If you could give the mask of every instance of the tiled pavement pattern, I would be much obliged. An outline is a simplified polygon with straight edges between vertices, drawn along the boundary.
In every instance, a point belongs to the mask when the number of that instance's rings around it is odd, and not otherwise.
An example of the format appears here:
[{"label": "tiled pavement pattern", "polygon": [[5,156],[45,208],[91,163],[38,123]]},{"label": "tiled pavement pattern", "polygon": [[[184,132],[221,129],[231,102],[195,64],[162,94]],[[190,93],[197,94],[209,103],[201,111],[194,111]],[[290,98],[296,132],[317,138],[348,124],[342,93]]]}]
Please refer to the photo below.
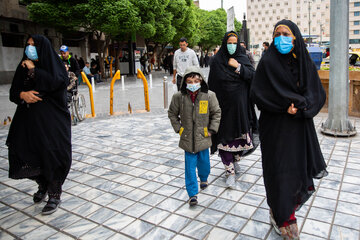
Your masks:
[{"label": "tiled pavement pattern", "polygon": [[[64,185],[63,202],[60,209],[51,216],[42,216],[40,212],[45,203],[38,205],[33,204],[32,195],[36,190],[36,184],[27,180],[12,180],[8,178],[7,149],[4,145],[8,129],[0,128],[0,239],[74,239],[184,239],[280,239],[269,224],[267,204],[262,176],[260,149],[250,156],[239,161],[242,171],[238,178],[236,190],[226,189],[224,183],[224,170],[218,156],[211,156],[211,165],[210,186],[198,195],[200,205],[190,208],[186,201],[188,197],[184,187],[184,152],[177,147],[178,137],[171,128],[165,112],[160,112],[100,119],[81,123],[73,128],[73,164],[67,180]],[[358,240],[360,233],[360,137],[350,138],[336,138],[326,137],[319,133],[319,139],[328,166],[329,176],[316,182],[317,191],[302,209],[297,213],[301,239],[343,239]],[[326,119],[326,114],[321,114],[315,118],[316,127]],[[353,119],[358,126],[360,119]]]}]

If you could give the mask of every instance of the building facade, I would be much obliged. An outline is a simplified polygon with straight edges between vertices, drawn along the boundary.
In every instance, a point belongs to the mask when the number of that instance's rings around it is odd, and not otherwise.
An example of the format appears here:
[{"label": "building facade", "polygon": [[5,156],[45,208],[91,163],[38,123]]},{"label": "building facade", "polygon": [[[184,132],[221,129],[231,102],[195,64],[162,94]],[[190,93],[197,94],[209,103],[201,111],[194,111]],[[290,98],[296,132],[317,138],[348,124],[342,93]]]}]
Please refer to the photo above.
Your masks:
[{"label": "building facade", "polygon": [[[247,5],[248,27],[250,30],[250,43],[253,48],[261,48],[264,41],[271,42],[274,25],[280,20],[284,19],[288,19],[297,24],[305,39],[311,38],[312,42],[320,43],[325,45],[329,44],[330,38],[330,0],[291,0],[287,1],[277,0],[247,0]],[[360,0],[350,0],[349,15],[349,45],[353,48],[360,48]]]}]

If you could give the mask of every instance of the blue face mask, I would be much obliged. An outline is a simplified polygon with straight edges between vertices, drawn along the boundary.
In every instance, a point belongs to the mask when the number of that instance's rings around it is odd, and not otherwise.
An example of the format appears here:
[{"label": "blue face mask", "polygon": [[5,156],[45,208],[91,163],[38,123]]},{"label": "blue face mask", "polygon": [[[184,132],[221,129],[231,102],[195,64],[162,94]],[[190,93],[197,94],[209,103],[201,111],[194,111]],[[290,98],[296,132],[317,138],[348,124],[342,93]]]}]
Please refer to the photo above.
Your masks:
[{"label": "blue face mask", "polygon": [[292,42],[293,38],[292,37],[288,37],[280,35],[280,36],[274,38],[274,44],[278,51],[282,54],[287,54],[292,50],[293,46]]},{"label": "blue face mask", "polygon": [[237,48],[237,45],[235,44],[227,44],[227,49],[230,55],[233,55],[235,52]]},{"label": "blue face mask", "polygon": [[194,84],[187,84],[187,87],[186,88],[192,92],[195,92],[200,89],[201,85],[200,83],[196,83]]},{"label": "blue face mask", "polygon": [[28,45],[25,50],[25,53],[30,60],[38,60],[38,56],[37,54],[36,47],[31,45]]}]

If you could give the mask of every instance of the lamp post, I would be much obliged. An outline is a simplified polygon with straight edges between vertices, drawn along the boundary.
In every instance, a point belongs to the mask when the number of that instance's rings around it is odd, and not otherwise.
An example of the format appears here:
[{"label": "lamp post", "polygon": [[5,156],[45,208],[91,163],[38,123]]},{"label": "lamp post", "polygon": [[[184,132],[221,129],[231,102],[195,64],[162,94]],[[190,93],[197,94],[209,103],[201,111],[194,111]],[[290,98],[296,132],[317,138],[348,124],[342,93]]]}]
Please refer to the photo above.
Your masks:
[{"label": "lamp post", "polygon": [[223,0],[221,0],[221,7],[223,10]]},{"label": "lamp post", "polygon": [[311,2],[312,4],[314,0],[307,0],[306,2],[305,0],[305,4],[307,1],[308,5],[308,20],[309,34],[309,38],[308,42],[310,43],[312,42],[311,37]]}]

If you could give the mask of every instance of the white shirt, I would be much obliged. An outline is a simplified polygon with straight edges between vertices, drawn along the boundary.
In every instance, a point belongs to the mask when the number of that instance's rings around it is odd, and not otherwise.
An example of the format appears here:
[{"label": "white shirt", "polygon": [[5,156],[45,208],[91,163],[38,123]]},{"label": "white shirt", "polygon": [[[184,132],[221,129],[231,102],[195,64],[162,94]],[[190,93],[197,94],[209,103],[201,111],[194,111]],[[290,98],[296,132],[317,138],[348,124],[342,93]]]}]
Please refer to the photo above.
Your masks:
[{"label": "white shirt", "polygon": [[183,76],[187,67],[192,66],[199,66],[199,62],[197,57],[195,53],[192,49],[188,48],[187,49],[187,50],[183,52],[181,49],[176,50],[174,54],[174,60],[173,64],[174,68],[180,76]]}]

